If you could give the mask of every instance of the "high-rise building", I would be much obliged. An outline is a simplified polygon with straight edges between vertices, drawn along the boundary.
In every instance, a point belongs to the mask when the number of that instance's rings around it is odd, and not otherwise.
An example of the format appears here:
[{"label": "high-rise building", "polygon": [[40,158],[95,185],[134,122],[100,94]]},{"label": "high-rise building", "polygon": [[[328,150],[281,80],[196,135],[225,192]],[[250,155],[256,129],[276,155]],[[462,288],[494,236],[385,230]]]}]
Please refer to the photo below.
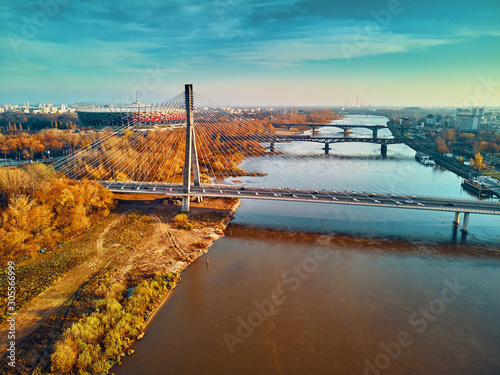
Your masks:
[{"label": "high-rise building", "polygon": [[473,107],[471,113],[471,115],[476,116],[484,116],[485,112],[485,107]]},{"label": "high-rise building", "polygon": [[460,127],[460,130],[465,131],[473,131],[478,129],[480,124],[483,122],[485,110],[485,107],[473,107],[472,110],[465,109],[459,108],[457,110],[456,122],[456,126]]}]

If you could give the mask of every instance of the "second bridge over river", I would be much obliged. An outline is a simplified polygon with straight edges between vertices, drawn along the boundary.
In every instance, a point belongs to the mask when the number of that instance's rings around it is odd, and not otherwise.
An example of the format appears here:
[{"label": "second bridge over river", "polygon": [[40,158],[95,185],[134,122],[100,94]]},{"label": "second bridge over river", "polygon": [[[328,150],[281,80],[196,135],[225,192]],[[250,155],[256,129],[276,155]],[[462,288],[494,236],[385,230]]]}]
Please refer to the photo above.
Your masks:
[{"label": "second bridge over river", "polygon": [[388,129],[387,125],[354,124],[337,123],[315,124],[309,124],[271,124],[274,126],[280,126],[285,127],[289,129],[292,127],[307,127],[311,129],[315,134],[319,128],[328,127],[334,127],[339,128],[344,130],[344,135],[347,135],[350,129],[357,128],[363,128],[370,129],[373,134],[373,139],[377,139],[378,131],[382,129]]},{"label": "second bridge over river", "polygon": [[263,143],[269,143],[271,152],[275,152],[275,143],[294,142],[307,142],[324,143],[325,147],[324,148],[325,154],[329,154],[330,144],[334,143],[353,142],[380,144],[382,157],[385,157],[387,152],[387,145],[396,144],[410,144],[414,143],[423,144],[431,144],[434,142],[427,140],[419,140],[400,137],[394,138],[378,138],[356,137],[331,137],[333,136],[324,137],[305,135],[263,135],[241,136],[231,136],[219,135],[219,140],[222,142],[245,141],[257,141]]}]

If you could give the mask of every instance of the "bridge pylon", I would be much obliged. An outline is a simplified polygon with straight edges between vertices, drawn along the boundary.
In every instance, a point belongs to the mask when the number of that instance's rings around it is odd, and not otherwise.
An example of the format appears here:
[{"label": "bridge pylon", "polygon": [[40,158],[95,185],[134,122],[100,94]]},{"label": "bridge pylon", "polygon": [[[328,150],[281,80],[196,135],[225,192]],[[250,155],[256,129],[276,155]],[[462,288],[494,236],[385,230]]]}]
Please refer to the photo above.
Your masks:
[{"label": "bridge pylon", "polygon": [[195,186],[200,186],[200,182],[199,165],[196,146],[196,142],[194,128],[194,120],[193,113],[194,109],[193,100],[193,89],[192,84],[186,84],[185,87],[186,122],[186,137],[185,158],[183,172],[183,193],[182,202],[182,212],[188,212],[190,207],[190,196],[189,196],[191,185],[191,170],[193,174],[193,182]]}]

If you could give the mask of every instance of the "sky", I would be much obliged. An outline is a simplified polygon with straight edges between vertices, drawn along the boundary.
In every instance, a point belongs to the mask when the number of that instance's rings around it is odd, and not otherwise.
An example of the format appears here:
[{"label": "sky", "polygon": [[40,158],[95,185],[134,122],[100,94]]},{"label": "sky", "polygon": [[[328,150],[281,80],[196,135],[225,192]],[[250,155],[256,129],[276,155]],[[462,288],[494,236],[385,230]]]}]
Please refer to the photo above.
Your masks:
[{"label": "sky", "polygon": [[253,0],[144,0],[138,1],[118,0],[3,0],[0,8],[0,104],[25,102],[62,104],[89,101],[130,103],[136,100],[146,103],[164,102],[182,92],[186,83],[192,83],[195,92],[221,105],[242,106],[332,106],[361,103],[365,106],[500,106],[500,1],[496,0]]}]

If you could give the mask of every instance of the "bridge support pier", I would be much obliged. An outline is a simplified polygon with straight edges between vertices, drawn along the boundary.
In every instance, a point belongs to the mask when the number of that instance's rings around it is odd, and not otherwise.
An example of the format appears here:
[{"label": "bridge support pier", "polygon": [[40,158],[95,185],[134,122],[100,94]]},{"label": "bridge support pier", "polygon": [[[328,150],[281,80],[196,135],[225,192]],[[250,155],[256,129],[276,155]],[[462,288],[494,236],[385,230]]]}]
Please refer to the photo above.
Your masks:
[{"label": "bridge support pier", "polygon": [[373,132],[373,139],[377,139],[378,134],[378,130],[379,129],[375,128],[371,131]]},{"label": "bridge support pier", "polygon": [[349,128],[344,128],[343,133],[344,137],[347,137],[349,133],[350,129],[349,131]]},{"label": "bridge support pier", "polygon": [[324,152],[325,150],[325,155],[329,155],[329,152],[330,148],[329,143],[325,143]]},{"label": "bridge support pier", "polygon": [[384,160],[387,156],[387,146],[386,144],[382,144],[381,147],[381,155]]},{"label": "bridge support pier", "polygon": [[[465,212],[464,214],[464,218],[461,231],[465,234],[466,234],[468,230],[469,218],[470,214],[469,212]],[[455,212],[455,219],[453,222],[454,226],[457,227],[459,226],[460,220],[460,212]]]},{"label": "bridge support pier", "polygon": [[467,233],[468,229],[469,217],[470,213],[466,212],[464,214],[464,219],[462,227],[462,231],[463,233]]}]

